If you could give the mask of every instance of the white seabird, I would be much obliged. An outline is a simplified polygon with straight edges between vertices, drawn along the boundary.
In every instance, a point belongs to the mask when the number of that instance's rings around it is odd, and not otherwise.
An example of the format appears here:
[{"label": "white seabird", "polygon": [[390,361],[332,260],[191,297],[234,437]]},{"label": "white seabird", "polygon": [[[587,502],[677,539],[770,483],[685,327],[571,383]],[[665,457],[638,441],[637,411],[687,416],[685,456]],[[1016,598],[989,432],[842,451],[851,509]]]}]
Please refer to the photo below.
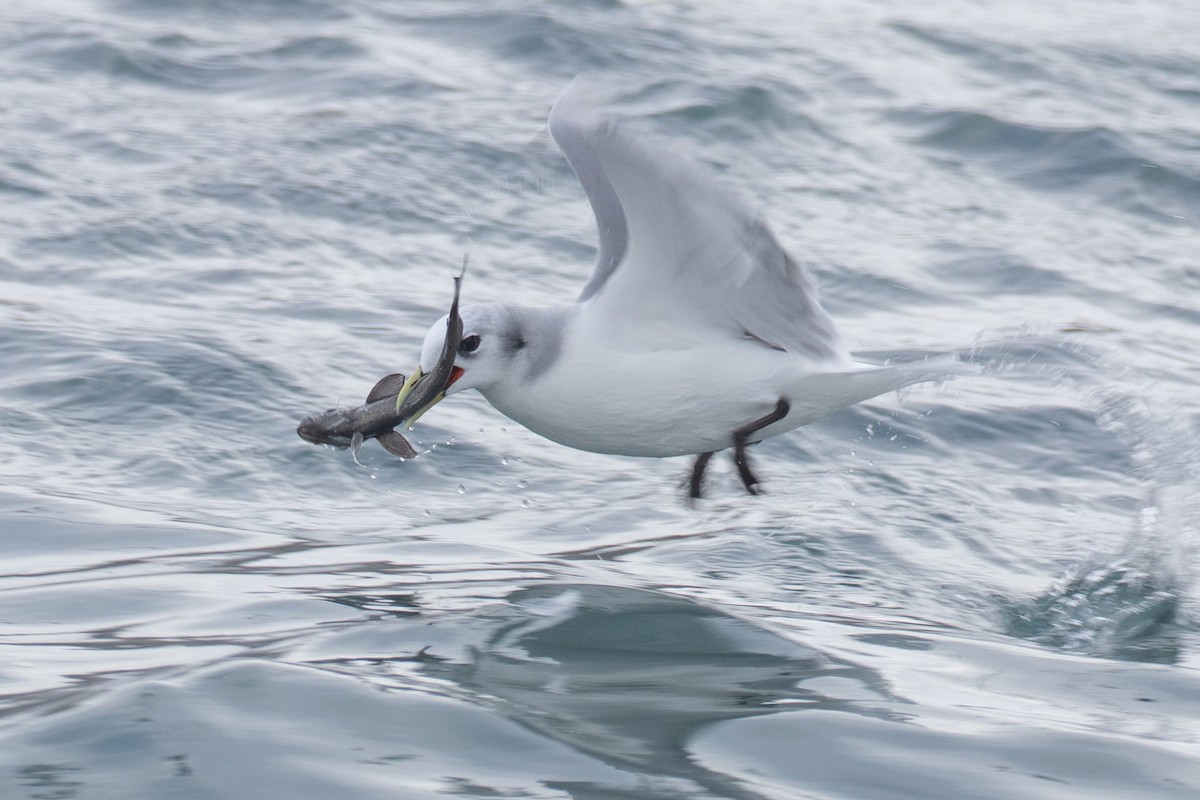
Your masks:
[{"label": "white seabird", "polygon": [[[595,216],[600,247],[592,275],[574,304],[550,309],[493,304],[462,307],[462,336],[446,395],[475,388],[501,413],[548,439],[585,451],[643,457],[697,456],[690,478],[690,496],[700,497],[704,470],[713,452],[730,447],[747,492],[759,493],[745,453],[748,445],[813,422],[833,412],[891,390],[956,373],[966,366],[950,359],[880,367],[854,362],[819,300],[814,278],[783,249],[763,219],[706,171],[634,137],[590,108],[577,80],[562,93],[551,110],[548,129],[583,186]],[[425,336],[419,365],[398,400],[439,361],[447,330],[445,316]]]}]

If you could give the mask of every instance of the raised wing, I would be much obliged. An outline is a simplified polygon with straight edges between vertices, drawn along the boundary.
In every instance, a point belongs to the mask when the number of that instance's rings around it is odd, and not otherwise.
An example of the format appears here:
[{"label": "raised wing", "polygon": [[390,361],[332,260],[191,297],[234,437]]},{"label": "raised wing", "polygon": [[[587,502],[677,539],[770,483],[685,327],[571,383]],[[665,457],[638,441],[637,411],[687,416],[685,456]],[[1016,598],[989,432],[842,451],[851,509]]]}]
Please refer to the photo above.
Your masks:
[{"label": "raised wing", "polygon": [[612,121],[595,114],[577,80],[561,94],[550,113],[549,130],[584,187],[596,218],[600,244],[594,272],[579,298],[587,314],[602,314],[610,325],[667,327],[689,336],[707,333],[749,335],[779,349],[818,360],[846,358],[833,322],[819,303],[814,278],[785,252],[763,220],[708,172],[638,140]]}]

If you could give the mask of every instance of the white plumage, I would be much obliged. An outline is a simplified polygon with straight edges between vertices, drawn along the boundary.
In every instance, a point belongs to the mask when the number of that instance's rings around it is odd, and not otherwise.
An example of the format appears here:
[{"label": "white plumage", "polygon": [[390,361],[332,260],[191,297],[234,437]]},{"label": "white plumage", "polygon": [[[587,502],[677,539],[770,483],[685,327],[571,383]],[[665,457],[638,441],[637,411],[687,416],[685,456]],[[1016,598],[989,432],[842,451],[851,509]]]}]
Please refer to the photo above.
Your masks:
[{"label": "white plumage", "polygon": [[[941,378],[963,367],[953,360],[878,367],[853,362],[832,321],[819,303],[814,278],[782,248],[766,224],[749,206],[707,172],[635,138],[589,108],[585,92],[576,81],[560,96],[550,114],[549,129],[583,185],[596,217],[600,248],[592,276],[574,305],[553,310],[498,305],[463,307],[463,344],[454,364],[463,370],[446,394],[475,387],[502,413],[540,435],[575,448],[602,453],[658,457],[699,454],[737,446],[739,466],[745,466],[744,445],[789,431],[854,403],[920,381]],[[423,345],[421,369],[431,371],[443,346],[445,319],[433,325]],[[786,416],[747,433],[746,428],[786,406]],[[706,456],[693,471],[693,494],[697,494]],[[753,477],[746,466],[742,478],[753,493]]]}]

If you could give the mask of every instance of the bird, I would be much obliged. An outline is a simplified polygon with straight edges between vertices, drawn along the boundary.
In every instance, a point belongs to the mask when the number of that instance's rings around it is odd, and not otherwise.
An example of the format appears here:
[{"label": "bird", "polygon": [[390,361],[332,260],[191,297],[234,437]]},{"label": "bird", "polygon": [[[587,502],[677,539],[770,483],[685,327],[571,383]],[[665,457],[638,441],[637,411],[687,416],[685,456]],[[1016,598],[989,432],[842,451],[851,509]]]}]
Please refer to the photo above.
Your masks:
[{"label": "bird", "polygon": [[[574,303],[549,308],[491,303],[461,307],[462,330],[448,385],[421,413],[443,398],[473,388],[504,415],[549,440],[584,451],[636,457],[695,457],[686,483],[689,498],[702,497],[705,470],[714,453],[729,449],[745,491],[754,496],[762,491],[747,454],[748,446],[813,422],[850,405],[917,382],[939,380],[961,370],[954,357],[882,366],[856,362],[819,299],[814,275],[784,249],[761,214],[706,168],[682,158],[675,148],[634,134],[620,119],[604,115],[579,77],[555,101],[548,117],[548,130],[581,184],[595,218],[599,241],[592,273]],[[423,342],[420,359],[397,403],[426,375],[434,371],[446,343],[448,316],[434,322]]]}]

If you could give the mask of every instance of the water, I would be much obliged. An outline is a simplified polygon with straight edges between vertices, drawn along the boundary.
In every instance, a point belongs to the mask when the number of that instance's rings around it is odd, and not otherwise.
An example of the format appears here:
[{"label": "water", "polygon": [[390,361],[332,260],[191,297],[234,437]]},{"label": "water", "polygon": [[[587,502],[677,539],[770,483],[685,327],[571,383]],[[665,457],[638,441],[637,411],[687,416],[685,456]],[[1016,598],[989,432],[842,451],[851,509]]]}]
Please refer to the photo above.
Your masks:
[{"label": "water", "polygon": [[[1187,3],[974,3],[680,4],[217,0],[17,0],[0,8],[0,197],[0,798],[1074,798],[1192,798],[1200,794],[1200,633],[1196,619],[1200,318],[1197,10]],[[767,497],[745,498],[726,458],[714,462],[709,499],[693,509],[681,501],[687,463],[585,455],[536,438],[473,397],[457,396],[424,419],[415,437],[430,454],[403,464],[369,442],[355,460],[296,438],[297,420],[337,402],[357,404],[381,374],[412,368],[426,327],[444,312],[462,253],[472,254],[466,300],[559,304],[578,293],[595,241],[586,201],[543,128],[554,95],[580,70],[598,71],[618,87],[614,106],[763,205],[781,239],[818,274],[826,305],[863,351],[959,350],[984,367],[984,375],[880,398],[755,449]]]}]

